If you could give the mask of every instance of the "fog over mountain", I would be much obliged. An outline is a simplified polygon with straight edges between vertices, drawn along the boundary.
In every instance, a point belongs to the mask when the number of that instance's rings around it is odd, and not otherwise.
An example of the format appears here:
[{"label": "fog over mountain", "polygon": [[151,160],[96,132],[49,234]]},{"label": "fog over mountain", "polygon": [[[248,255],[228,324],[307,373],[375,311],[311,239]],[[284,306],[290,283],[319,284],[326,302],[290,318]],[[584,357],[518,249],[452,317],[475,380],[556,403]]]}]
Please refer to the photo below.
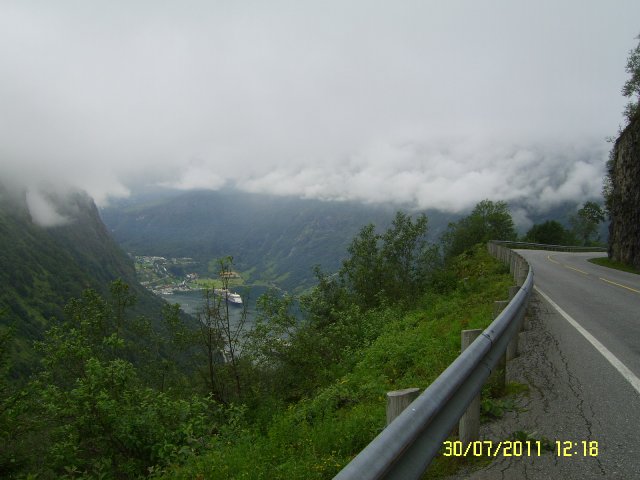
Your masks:
[{"label": "fog over mountain", "polygon": [[461,212],[484,198],[515,201],[543,211],[568,200],[578,202],[599,197],[609,146],[604,137],[616,134],[625,101],[620,94],[627,55],[640,31],[640,3],[624,0],[612,4],[600,1],[405,1],[401,2],[339,1],[138,2],[24,1],[6,0],[0,6],[0,177],[5,184],[24,187],[34,222],[52,226],[69,220],[48,201],[51,192],[85,189],[100,205],[145,185],[164,185],[182,189],[235,187],[243,191],[323,199],[394,203],[406,207]]}]

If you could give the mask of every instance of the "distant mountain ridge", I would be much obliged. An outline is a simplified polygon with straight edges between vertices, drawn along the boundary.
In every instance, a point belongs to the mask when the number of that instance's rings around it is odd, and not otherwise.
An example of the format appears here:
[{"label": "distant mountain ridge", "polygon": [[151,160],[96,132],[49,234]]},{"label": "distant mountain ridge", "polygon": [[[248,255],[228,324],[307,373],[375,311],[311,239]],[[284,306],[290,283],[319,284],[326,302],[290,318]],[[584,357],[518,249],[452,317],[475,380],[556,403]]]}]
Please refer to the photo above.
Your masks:
[{"label": "distant mountain ridge", "polygon": [[129,284],[138,298],[137,313],[159,314],[163,303],[137,284],[133,262],[115,242],[102,222],[93,200],[84,193],[75,192],[57,198],[57,211],[69,214],[70,221],[59,226],[45,227],[34,224],[24,195],[10,194],[0,187],[0,304],[0,326],[14,325],[15,329],[15,372],[27,372],[33,359],[32,341],[42,338],[52,318],[62,318],[64,305],[71,299],[79,297],[84,289],[91,288],[106,296],[111,281],[119,278]]}]

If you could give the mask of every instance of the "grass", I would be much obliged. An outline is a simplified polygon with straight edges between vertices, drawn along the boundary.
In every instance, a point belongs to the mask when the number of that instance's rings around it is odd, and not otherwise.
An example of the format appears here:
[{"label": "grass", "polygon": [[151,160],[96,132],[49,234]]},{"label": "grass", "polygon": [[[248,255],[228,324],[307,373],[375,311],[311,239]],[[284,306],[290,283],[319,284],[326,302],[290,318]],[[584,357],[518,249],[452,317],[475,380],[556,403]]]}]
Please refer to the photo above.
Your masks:
[{"label": "grass", "polygon": [[[455,278],[462,279],[453,290],[443,294],[426,293],[419,308],[405,313],[393,307],[369,313],[371,320],[384,325],[382,332],[374,341],[353,352],[353,368],[326,387],[319,389],[312,398],[307,398],[274,412],[269,423],[261,428],[247,424],[232,435],[215,434],[205,455],[194,457],[183,466],[170,469],[163,478],[182,479],[192,478],[207,479],[221,478],[238,479],[329,479],[335,475],[383,429],[385,424],[385,395],[387,391],[413,387],[426,388],[460,354],[460,330],[486,327],[492,321],[493,301],[506,297],[512,280],[501,264],[489,257],[484,249],[476,249],[473,253],[461,257],[454,267]],[[437,478],[456,470],[461,464],[460,459],[439,457],[426,475],[430,478]]]},{"label": "grass", "polygon": [[[219,279],[207,278],[199,278],[191,283],[195,285],[202,288],[223,288],[224,284],[223,280]],[[231,278],[226,282],[229,288],[237,287],[245,284],[242,278]]]},{"label": "grass", "polygon": [[605,267],[636,274],[640,275],[640,270],[636,269],[629,265],[625,264],[621,262],[617,262],[613,261],[606,257],[599,257],[587,260],[590,262]]}]

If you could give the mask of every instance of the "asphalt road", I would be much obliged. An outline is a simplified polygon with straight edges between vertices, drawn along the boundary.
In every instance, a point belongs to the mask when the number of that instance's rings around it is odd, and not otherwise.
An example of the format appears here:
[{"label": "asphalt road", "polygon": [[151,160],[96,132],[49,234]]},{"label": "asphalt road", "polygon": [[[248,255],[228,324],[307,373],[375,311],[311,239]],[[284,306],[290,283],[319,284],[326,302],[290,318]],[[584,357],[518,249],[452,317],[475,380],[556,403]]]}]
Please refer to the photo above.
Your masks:
[{"label": "asphalt road", "polygon": [[600,342],[638,377],[640,377],[640,275],[623,272],[590,263],[588,259],[607,254],[581,253],[566,253],[543,251],[530,251],[522,250],[518,252],[527,259],[534,270],[536,286]]},{"label": "asphalt road", "polygon": [[[548,439],[553,448],[541,455],[496,458],[489,466],[477,471],[467,470],[454,477],[479,480],[494,479],[640,479],[640,391],[640,292],[640,276],[610,269],[589,263],[588,259],[605,254],[521,250],[522,254],[534,268],[536,291],[531,301],[530,329],[520,334],[520,355],[508,365],[508,379],[529,385],[529,393],[518,398],[515,408],[499,420],[483,425],[481,431],[481,439],[497,441],[508,439],[516,432],[530,434],[532,439]],[[598,446],[597,455],[584,455],[584,443]],[[561,453],[572,453],[571,457],[558,454],[556,441],[561,442]]]}]

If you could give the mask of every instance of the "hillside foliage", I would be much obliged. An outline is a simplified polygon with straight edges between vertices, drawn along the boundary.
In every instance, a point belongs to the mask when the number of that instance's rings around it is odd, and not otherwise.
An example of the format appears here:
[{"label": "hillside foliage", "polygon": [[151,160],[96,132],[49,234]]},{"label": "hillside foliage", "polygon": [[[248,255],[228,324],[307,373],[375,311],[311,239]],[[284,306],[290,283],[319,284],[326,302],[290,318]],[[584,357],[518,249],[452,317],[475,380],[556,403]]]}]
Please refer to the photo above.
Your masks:
[{"label": "hillside foliage", "polygon": [[[630,99],[625,108],[624,113],[627,120],[630,124],[636,117],[637,119],[639,111],[640,89],[640,43],[630,51],[625,69],[629,76],[629,77],[622,87],[622,95]],[[640,41],[640,35],[637,38]]]},{"label": "hillside foliage", "polygon": [[494,202],[490,200],[483,200],[476,205],[471,214],[454,223],[450,223],[447,231],[443,236],[445,252],[448,257],[460,254],[479,242],[486,242],[490,240],[516,240],[517,234],[507,203],[503,201]]},{"label": "hillside foliage", "polygon": [[[428,218],[397,213],[388,229],[378,234],[373,224],[363,227],[347,249],[348,255],[335,275],[316,270],[317,286],[299,299],[304,318],[300,320],[293,312],[293,297],[274,291],[260,298],[256,327],[242,334],[228,322],[228,304],[207,290],[198,328],[183,321],[176,306],[165,306],[162,316],[154,320],[127,313],[136,305],[136,291],[120,279],[102,293],[90,288],[68,303],[36,344],[40,359],[28,382],[20,384],[8,378],[12,359],[8,347],[15,337],[15,329],[0,329],[0,387],[0,477],[17,478],[37,474],[38,478],[139,478],[162,476],[185,478],[329,478],[381,429],[383,391],[415,384],[426,386],[457,355],[459,328],[489,323],[492,300],[505,292],[508,279],[481,247],[473,247],[444,263],[439,247],[427,242]],[[232,258],[222,258],[220,268],[232,268]]]}]

